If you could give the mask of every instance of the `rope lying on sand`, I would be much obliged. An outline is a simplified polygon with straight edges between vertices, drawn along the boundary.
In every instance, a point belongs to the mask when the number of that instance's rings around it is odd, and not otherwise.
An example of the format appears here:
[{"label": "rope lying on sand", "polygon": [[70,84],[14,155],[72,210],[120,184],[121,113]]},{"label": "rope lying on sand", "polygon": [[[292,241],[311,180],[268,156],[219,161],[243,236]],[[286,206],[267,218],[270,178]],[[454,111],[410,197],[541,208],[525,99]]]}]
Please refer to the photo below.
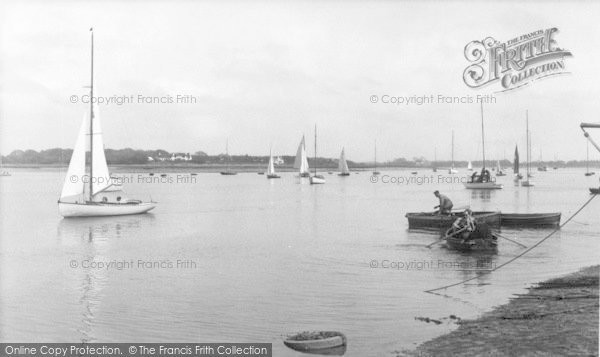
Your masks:
[{"label": "rope lying on sand", "polygon": [[459,285],[461,285],[467,282],[477,279],[482,275],[490,274],[495,271],[511,263],[524,255],[538,246],[553,235],[572,220],[576,216],[599,194],[593,194],[582,206],[561,225],[553,231],[536,243],[516,256],[490,270],[484,271],[480,274],[468,279],[452,284],[437,288],[424,291],[424,292],[429,293],[433,293],[436,291],[445,289]]}]

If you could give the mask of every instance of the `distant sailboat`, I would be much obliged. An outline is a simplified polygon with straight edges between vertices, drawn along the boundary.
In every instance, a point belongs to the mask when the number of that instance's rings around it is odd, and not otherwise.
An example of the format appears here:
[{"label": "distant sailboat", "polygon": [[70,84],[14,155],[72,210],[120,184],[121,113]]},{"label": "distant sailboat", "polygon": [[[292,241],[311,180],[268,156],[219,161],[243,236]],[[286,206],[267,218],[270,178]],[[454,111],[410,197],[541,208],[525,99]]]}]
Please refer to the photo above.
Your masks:
[{"label": "distant sailboat", "polygon": [[376,142],[375,140],[374,151],[374,170],[372,174],[374,176],[379,175],[380,173],[377,169],[377,149]]},{"label": "distant sailboat", "polygon": [[237,175],[237,172],[231,171],[229,167],[230,159],[230,157],[228,151],[228,139],[226,142],[226,170],[221,172],[220,171],[221,175]]},{"label": "distant sailboat", "polygon": [[310,184],[325,184],[325,180],[324,176],[320,175],[317,174],[317,167],[316,169],[317,163],[316,165],[317,159],[317,128],[315,124],[315,146],[314,151],[315,155],[314,170],[314,175],[310,177]]},{"label": "distant sailboat", "polygon": [[589,170],[589,141],[587,142],[586,153],[586,171],[585,176],[590,176],[595,175],[595,172],[592,171],[591,173]]},{"label": "distant sailboat", "polygon": [[526,127],[527,149],[527,156],[526,154],[527,160],[526,166],[527,170],[527,178],[526,180],[521,182],[521,186],[527,187],[531,187],[535,185],[534,184],[530,179],[531,176],[530,171],[530,135],[528,121],[528,111],[526,111]]},{"label": "distant sailboat", "polygon": [[482,169],[480,174],[474,173],[471,177],[471,181],[464,183],[465,188],[470,189],[502,189],[503,185],[495,183],[491,178],[488,170],[486,170],[485,163],[486,165],[485,154],[485,147],[484,124],[483,107],[483,103],[481,103],[481,123],[482,145],[482,152],[483,158],[482,165]]},{"label": "distant sailboat", "polygon": [[539,161],[540,165],[537,169],[539,171],[547,171],[547,166],[543,165],[542,153],[540,149],[540,157]]},{"label": "distant sailboat", "polygon": [[340,172],[338,175],[339,176],[349,176],[350,174],[345,155],[344,147],[341,152],[339,161],[338,166],[338,168]]},{"label": "distant sailboat", "polygon": [[496,176],[506,176],[506,174],[504,173],[499,161],[500,160],[497,160],[496,167]]},{"label": "distant sailboat", "polygon": [[280,176],[275,173],[274,161],[272,153],[272,148],[270,151],[270,157],[267,172],[267,179],[273,179],[280,178]]},{"label": "distant sailboat", "polygon": [[473,168],[472,163],[473,162],[469,161],[467,167],[467,168],[469,171],[473,171]]},{"label": "distant sailboat", "polygon": [[10,172],[9,172],[5,170],[3,170],[2,160],[2,156],[0,154],[0,176],[5,176],[3,177],[10,176],[11,176]]},{"label": "distant sailboat", "polygon": [[299,177],[308,177],[310,176],[309,172],[309,168],[307,156],[306,152],[305,139],[304,134],[298,147],[294,165],[293,167],[299,171]]},{"label": "distant sailboat", "polygon": [[[60,214],[65,217],[115,216],[145,213],[155,208],[156,204],[152,202],[144,202],[126,197],[121,185],[117,184],[110,175],[105,157],[102,131],[100,125],[100,119],[94,109],[96,105],[90,101],[90,112],[89,121],[84,117],[73,152],[58,204]],[[90,98],[94,98],[93,49],[93,30],[91,34],[91,71]],[[86,142],[89,137],[90,157],[89,166],[86,162]],[[90,175],[85,175],[88,170]]]},{"label": "distant sailboat", "polygon": [[455,174],[459,172],[454,168],[454,131],[452,131],[452,140],[451,159],[451,167],[448,171],[449,174]]},{"label": "distant sailboat", "polygon": [[436,168],[437,158],[437,148],[434,148],[434,160],[432,166],[432,170],[433,172],[437,172],[437,166]]},{"label": "distant sailboat", "polygon": [[523,178],[523,177],[519,172],[520,163],[519,162],[519,154],[517,145],[515,146],[514,159],[513,166],[514,180],[517,181]]}]

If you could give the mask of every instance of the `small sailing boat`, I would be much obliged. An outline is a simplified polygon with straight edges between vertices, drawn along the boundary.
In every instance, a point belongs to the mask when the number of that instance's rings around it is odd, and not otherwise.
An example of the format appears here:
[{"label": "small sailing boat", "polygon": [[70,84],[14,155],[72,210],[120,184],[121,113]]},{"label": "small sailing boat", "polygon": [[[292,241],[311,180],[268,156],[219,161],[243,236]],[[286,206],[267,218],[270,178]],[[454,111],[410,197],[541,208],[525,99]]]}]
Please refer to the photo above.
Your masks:
[{"label": "small sailing boat", "polygon": [[270,157],[267,172],[267,179],[274,179],[282,177],[278,175],[275,172],[273,155],[272,154],[272,148],[270,151]]},{"label": "small sailing boat", "polygon": [[349,176],[350,174],[349,170],[345,156],[345,154],[344,147],[341,152],[340,157],[338,164],[338,168],[340,172],[338,175],[339,176]]},{"label": "small sailing boat", "polygon": [[2,156],[0,154],[0,177],[4,177],[11,176],[10,172],[3,170],[2,160]]},{"label": "small sailing boat", "polygon": [[589,142],[587,142],[586,153],[586,171],[585,176],[590,176],[595,175],[595,172],[592,171],[591,173],[589,170]]},{"label": "small sailing boat", "polygon": [[310,184],[325,184],[325,180],[324,176],[320,175],[317,174],[316,161],[317,163],[317,129],[315,124],[315,154],[314,171],[314,175],[310,177]]},{"label": "small sailing boat", "polygon": [[299,177],[308,177],[310,176],[309,172],[309,168],[305,144],[305,139],[304,134],[298,147],[296,156],[293,168],[299,170]]},{"label": "small sailing boat", "polygon": [[452,131],[452,143],[451,156],[452,164],[451,162],[451,167],[448,171],[449,174],[455,174],[459,172],[454,168],[454,131]]},{"label": "small sailing boat", "polygon": [[513,165],[514,181],[517,181],[523,178],[523,177],[519,172],[520,165],[519,160],[519,154],[517,144],[515,147],[514,160]]},{"label": "small sailing boat", "polygon": [[497,160],[496,167],[496,176],[506,176],[506,174],[504,173],[499,161],[500,160]]},{"label": "small sailing boat", "polygon": [[467,168],[469,171],[473,171],[473,168],[472,163],[473,162],[469,161],[467,167]]},{"label": "small sailing boat", "polygon": [[380,173],[377,169],[377,149],[376,142],[375,140],[374,153],[374,171],[373,169],[372,175],[375,176],[380,175]]},{"label": "small sailing boat", "polygon": [[485,145],[484,126],[483,107],[483,103],[481,103],[481,122],[482,144],[482,152],[483,156],[482,167],[481,173],[478,174],[477,172],[473,173],[469,182],[464,183],[466,189],[502,189],[503,185],[495,183],[490,176],[490,172],[486,170],[485,163],[486,163],[485,156]]},{"label": "small sailing boat", "polygon": [[219,173],[222,175],[237,175],[237,172],[231,171],[229,167],[230,159],[230,157],[228,151],[228,139],[226,142],[226,170]]},{"label": "small sailing boat", "polygon": [[537,170],[539,171],[546,172],[548,168],[546,167],[548,166],[543,165],[542,153],[540,150],[540,158],[539,160],[540,166],[538,166]]},{"label": "small sailing boat", "polygon": [[[143,202],[139,200],[127,198],[120,184],[114,181],[109,172],[104,151],[103,136],[100,124],[100,119],[95,110],[96,105],[90,101],[90,110],[89,121],[84,117],[68,168],[58,205],[60,214],[64,217],[85,217],[125,215],[145,213],[156,207],[155,202]],[[93,31],[91,28],[91,71],[90,98],[94,98],[93,49],[94,44],[93,37]],[[86,161],[86,143],[89,139],[90,154],[89,165]]]},{"label": "small sailing boat", "polygon": [[529,179],[533,176],[530,174],[530,157],[531,159],[530,152],[530,135],[528,121],[528,111],[526,111],[526,124],[527,156],[527,161],[526,165],[527,171],[527,178],[526,180],[521,182],[521,186],[527,187],[531,187],[535,184]]}]

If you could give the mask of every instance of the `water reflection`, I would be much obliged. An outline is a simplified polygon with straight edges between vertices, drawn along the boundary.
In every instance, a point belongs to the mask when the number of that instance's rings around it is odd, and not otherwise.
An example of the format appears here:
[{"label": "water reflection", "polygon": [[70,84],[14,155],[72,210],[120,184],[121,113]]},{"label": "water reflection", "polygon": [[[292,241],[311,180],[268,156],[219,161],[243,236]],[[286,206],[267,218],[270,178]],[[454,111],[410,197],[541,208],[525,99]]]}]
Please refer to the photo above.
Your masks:
[{"label": "water reflection", "polygon": [[58,223],[57,235],[59,240],[68,246],[74,246],[79,254],[72,256],[70,262],[74,279],[73,285],[80,295],[78,302],[81,308],[81,323],[76,329],[80,335],[79,340],[83,343],[95,342],[94,331],[95,317],[104,297],[103,291],[109,282],[109,270],[105,268],[99,268],[95,263],[109,261],[108,253],[113,239],[120,239],[140,229],[141,225],[146,225],[155,218],[152,214],[140,216],[106,217],[95,217],[72,219],[63,219]]},{"label": "water reflection", "polygon": [[472,190],[471,191],[471,199],[480,199],[484,202],[489,202],[493,196],[493,192],[495,195],[495,190],[482,190],[474,189]]}]

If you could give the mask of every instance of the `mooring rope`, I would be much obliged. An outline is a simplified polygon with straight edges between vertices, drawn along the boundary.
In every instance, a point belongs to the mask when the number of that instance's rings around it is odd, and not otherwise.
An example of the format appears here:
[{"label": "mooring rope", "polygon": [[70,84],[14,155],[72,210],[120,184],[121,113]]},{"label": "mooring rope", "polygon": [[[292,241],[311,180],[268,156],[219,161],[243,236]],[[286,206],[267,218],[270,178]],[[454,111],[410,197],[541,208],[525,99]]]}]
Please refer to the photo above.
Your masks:
[{"label": "mooring rope", "polygon": [[490,270],[484,271],[480,274],[468,279],[452,284],[437,288],[423,291],[427,293],[432,293],[435,291],[441,290],[460,285],[478,278],[482,275],[490,274],[495,271],[511,263],[524,255],[538,246],[553,235],[568,223],[584,209],[598,194],[593,194],[582,206],[561,225],[553,231],[539,241],[516,256]]}]

